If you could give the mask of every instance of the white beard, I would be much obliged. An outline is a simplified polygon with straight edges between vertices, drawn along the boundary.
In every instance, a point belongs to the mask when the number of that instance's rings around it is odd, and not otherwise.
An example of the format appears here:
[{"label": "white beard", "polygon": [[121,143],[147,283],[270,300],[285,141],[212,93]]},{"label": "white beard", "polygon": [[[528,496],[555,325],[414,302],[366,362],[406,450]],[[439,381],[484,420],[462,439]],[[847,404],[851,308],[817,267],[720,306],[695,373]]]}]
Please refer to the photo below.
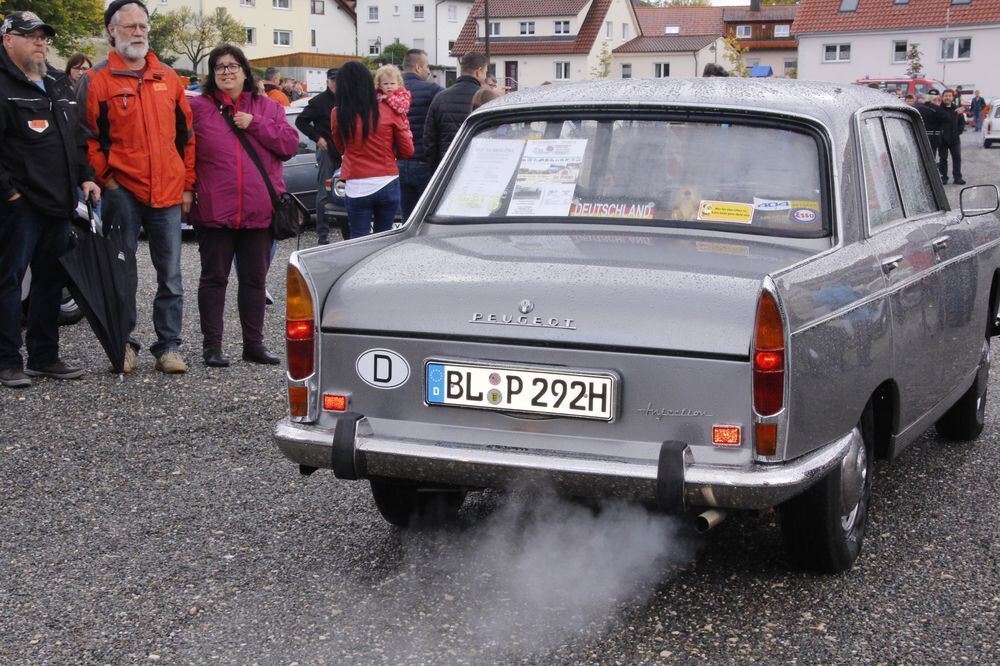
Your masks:
[{"label": "white beard", "polygon": [[127,59],[134,60],[144,59],[149,51],[148,43],[144,43],[140,45],[136,44],[128,44],[123,46],[120,51]]}]

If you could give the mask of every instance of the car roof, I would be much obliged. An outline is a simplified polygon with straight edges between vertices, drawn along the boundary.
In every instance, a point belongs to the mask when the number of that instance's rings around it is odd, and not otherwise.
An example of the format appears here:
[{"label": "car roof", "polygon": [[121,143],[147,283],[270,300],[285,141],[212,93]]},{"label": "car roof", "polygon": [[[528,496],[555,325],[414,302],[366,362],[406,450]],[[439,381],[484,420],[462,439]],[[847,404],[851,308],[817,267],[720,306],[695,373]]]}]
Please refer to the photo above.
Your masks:
[{"label": "car roof", "polygon": [[565,107],[570,108],[618,106],[677,106],[728,109],[757,110],[812,117],[822,122],[847,119],[858,108],[896,106],[906,109],[905,103],[886,92],[852,84],[798,81],[787,79],[756,79],[736,77],[670,78],[662,79],[603,80],[540,86],[511,93],[491,101],[473,115],[526,107]]}]

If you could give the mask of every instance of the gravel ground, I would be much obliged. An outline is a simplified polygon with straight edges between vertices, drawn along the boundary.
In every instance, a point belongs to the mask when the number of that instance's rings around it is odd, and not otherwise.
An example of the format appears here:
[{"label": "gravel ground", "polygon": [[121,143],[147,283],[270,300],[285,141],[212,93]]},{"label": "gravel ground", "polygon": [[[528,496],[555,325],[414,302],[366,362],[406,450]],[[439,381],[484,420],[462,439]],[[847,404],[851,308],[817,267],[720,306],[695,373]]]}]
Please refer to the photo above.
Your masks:
[{"label": "gravel ground", "polygon": [[[284,414],[282,371],[236,361],[230,369],[212,370],[200,364],[196,309],[197,247],[189,241],[184,248],[186,350],[192,367],[187,376],[163,376],[144,352],[137,373],[123,381],[102,371],[106,364],[85,324],[63,329],[63,354],[90,370],[82,382],[39,381],[30,390],[0,392],[0,663],[457,663],[828,662],[1000,662],[1000,522],[996,510],[1000,487],[1000,405],[994,397],[980,442],[947,444],[931,432],[876,476],[871,522],[864,553],[851,573],[835,577],[798,572],[786,559],[773,515],[732,517],[706,537],[692,538],[676,523],[629,506],[611,505],[598,514],[539,493],[481,494],[467,503],[457,528],[403,533],[380,520],[365,483],[336,482],[328,471],[304,478],[270,444],[269,427]],[[1000,150],[985,151],[968,137],[965,176],[971,183],[1000,181]],[[269,287],[280,300],[267,315],[268,343],[279,351],[284,271],[275,269]],[[141,286],[140,339],[150,342],[151,270],[146,256]],[[240,351],[235,309],[230,308],[227,352],[236,360]],[[282,267],[292,246],[285,242],[274,265]],[[995,372],[991,393],[1000,395]]]}]

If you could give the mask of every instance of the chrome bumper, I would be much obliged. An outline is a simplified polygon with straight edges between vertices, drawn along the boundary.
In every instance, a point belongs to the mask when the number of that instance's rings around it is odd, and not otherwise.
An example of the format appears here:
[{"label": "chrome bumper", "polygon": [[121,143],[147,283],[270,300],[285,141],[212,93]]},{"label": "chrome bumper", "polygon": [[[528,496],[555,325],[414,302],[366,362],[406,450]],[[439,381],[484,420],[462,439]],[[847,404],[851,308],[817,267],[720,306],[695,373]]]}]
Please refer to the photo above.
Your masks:
[{"label": "chrome bumper", "polygon": [[423,440],[376,438],[364,420],[339,420],[337,430],[290,422],[286,417],[275,426],[273,436],[278,447],[286,457],[305,468],[332,468],[339,478],[387,477],[470,487],[504,487],[543,479],[570,494],[660,502],[664,494],[665,476],[677,479],[684,506],[744,509],[765,509],[781,503],[807,489],[840,463],[860,434],[857,429],[809,454],[784,463],[754,463],[740,468],[693,464],[687,447],[680,445],[677,457],[651,461],[605,457],[573,457],[549,451],[506,447],[483,447]]}]

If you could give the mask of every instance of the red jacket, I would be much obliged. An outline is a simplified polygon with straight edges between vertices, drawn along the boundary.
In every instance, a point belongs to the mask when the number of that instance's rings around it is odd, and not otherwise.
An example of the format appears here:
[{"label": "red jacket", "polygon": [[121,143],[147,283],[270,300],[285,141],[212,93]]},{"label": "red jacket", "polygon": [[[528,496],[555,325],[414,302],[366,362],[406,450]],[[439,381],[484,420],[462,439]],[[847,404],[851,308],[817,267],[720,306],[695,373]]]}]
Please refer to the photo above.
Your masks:
[{"label": "red jacket", "polygon": [[398,175],[397,159],[410,159],[414,153],[413,139],[406,116],[401,116],[384,102],[379,101],[379,120],[377,128],[369,133],[367,139],[362,139],[361,120],[357,119],[355,130],[349,143],[345,145],[339,133],[335,107],[331,115],[331,132],[337,149],[343,157],[341,169],[341,179],[346,180]]},{"label": "red jacket", "polygon": [[146,68],[142,76],[128,68],[117,52],[112,49],[106,61],[94,67],[79,82],[78,99],[88,132],[88,159],[95,172],[98,183],[103,186],[111,176],[141,203],[154,208],[164,208],[180,204],[183,190],[193,190],[195,178],[195,148],[191,112],[181,81],[175,72],[161,63],[151,51],[146,57]]}]

